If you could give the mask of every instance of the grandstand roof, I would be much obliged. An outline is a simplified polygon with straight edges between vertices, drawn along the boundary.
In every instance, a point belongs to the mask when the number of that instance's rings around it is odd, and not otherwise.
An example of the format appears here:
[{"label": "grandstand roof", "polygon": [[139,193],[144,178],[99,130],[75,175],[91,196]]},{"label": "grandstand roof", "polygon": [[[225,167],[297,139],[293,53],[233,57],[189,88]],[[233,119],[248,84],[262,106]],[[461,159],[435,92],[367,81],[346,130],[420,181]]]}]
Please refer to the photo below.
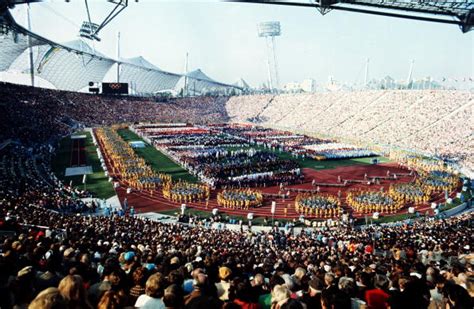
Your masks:
[{"label": "grandstand roof", "polygon": [[133,64],[133,65],[137,66],[154,70],[161,70],[161,69],[150,62],[143,57],[142,56],[138,56],[138,57],[129,58],[125,58],[119,59],[125,63]]},{"label": "grandstand roof", "polygon": [[241,77],[238,81],[233,84],[234,85],[244,89],[249,89],[251,88],[247,82],[242,78]]},{"label": "grandstand roof", "polygon": [[106,57],[106,56],[97,51],[86,43],[85,41],[78,39],[76,40],[71,41],[63,43],[62,44],[63,46],[68,47],[73,50],[81,52],[86,53],[100,57]]},{"label": "grandstand roof", "polygon": [[316,8],[324,15],[332,10],[337,10],[402,18],[433,22],[458,25],[464,33],[473,29],[474,25],[474,1],[470,0],[389,0],[336,0],[314,1],[290,0],[229,0],[233,2],[239,2],[254,3],[272,5],[279,5],[298,7],[307,7]]},{"label": "grandstand roof", "polygon": [[190,72],[185,75],[188,76],[186,77],[193,78],[203,81],[215,82],[215,80],[214,80],[209,77],[200,69],[196,69],[196,70]]},{"label": "grandstand roof", "polygon": [[[27,30],[16,23],[8,11],[0,19],[6,30],[0,34],[0,72],[12,69],[17,71],[28,72],[29,63],[24,56],[29,46],[28,37],[31,37],[31,46],[35,46],[34,73],[38,76],[48,81],[58,89],[76,91],[86,88],[89,82],[102,82],[114,64],[120,64],[120,81],[129,83],[135,94],[143,95],[152,94],[164,90],[176,90],[179,80],[185,76],[192,80],[194,89],[198,92],[205,90],[224,90],[238,87],[213,80],[199,69],[185,75],[164,71],[141,56],[125,59],[116,60],[106,56],[97,51],[82,40],[76,40],[64,43],[57,43]],[[22,62],[18,60],[24,58]]]}]

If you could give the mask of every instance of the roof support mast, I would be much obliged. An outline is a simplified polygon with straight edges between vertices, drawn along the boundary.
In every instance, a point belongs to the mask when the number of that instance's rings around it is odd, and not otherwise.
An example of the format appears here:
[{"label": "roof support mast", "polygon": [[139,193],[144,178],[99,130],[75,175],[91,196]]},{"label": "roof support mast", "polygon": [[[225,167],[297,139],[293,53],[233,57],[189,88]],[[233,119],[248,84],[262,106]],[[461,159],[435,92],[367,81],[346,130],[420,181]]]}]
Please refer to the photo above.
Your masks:
[{"label": "roof support mast", "polygon": [[[120,32],[118,32],[117,35],[117,60],[121,61],[120,60]],[[121,82],[120,81],[120,62],[117,62],[117,83]]]},{"label": "roof support mast", "polygon": [[[30,68],[31,86],[34,87],[35,87],[34,65],[33,55],[33,51],[32,46],[31,36],[28,36],[28,42],[29,56]],[[30,9],[30,5],[28,2],[27,7],[27,17],[28,31],[32,32],[31,31],[31,26]]]}]

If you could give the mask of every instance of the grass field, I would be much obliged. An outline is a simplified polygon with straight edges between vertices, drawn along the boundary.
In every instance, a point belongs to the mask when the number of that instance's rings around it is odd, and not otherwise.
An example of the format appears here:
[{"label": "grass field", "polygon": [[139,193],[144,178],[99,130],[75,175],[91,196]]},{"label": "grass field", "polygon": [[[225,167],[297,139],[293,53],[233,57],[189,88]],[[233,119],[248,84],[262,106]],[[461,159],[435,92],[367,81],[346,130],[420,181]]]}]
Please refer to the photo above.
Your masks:
[{"label": "grass field", "polygon": [[[157,172],[164,173],[168,174],[172,176],[173,180],[177,180],[179,179],[191,182],[198,182],[198,179],[192,175],[188,173],[188,171],[184,169],[165,155],[152,146],[146,144],[146,148],[138,148],[134,149],[135,153],[139,156],[143,158],[150,167]],[[128,129],[119,129],[118,134],[126,141],[143,141],[143,139]]]},{"label": "grass field", "polygon": [[[91,136],[89,132],[78,132],[77,135],[87,135],[85,144],[86,158],[87,165],[92,165],[93,174],[87,174],[86,189],[94,194],[95,197],[102,198],[109,198],[115,195],[115,192],[112,185],[108,180],[101,167],[100,161],[97,155],[96,148],[93,144]],[[65,177],[65,170],[70,164],[70,159],[72,148],[72,141],[70,136],[61,139],[60,146],[52,163],[52,168],[57,177],[67,184],[69,184],[72,180],[72,185],[81,189],[85,189],[82,181],[83,175]]]}]

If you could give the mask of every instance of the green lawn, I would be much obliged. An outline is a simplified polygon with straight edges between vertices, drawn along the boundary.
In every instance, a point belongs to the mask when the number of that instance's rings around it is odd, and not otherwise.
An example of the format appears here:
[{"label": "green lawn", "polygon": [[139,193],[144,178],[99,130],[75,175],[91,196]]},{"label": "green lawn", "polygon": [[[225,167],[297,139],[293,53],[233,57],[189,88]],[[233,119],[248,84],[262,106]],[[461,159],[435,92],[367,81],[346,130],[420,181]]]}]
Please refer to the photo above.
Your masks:
[{"label": "green lawn", "polygon": [[[87,175],[86,189],[94,194],[94,196],[100,198],[109,198],[115,195],[112,183],[108,182],[108,177],[105,176],[101,166],[100,161],[97,155],[96,148],[93,144],[91,136],[89,132],[78,132],[74,135],[87,135],[85,146],[86,154],[86,159],[87,165],[92,165],[93,174]],[[60,145],[52,164],[52,168],[57,177],[65,183],[68,184],[72,181],[72,185],[81,189],[84,189],[84,184],[82,183],[83,175],[65,177],[65,169],[70,166],[70,159],[72,147],[72,141],[70,136],[64,138],[60,141]]]},{"label": "green lawn", "polygon": [[[150,167],[157,172],[162,173],[170,174],[174,181],[179,179],[191,182],[199,182],[198,178],[192,175],[186,170],[159,151],[154,147],[150,145],[146,144],[146,148],[138,148],[134,149],[135,153],[139,156],[143,158]],[[143,141],[143,139],[128,129],[121,129],[117,131],[120,136],[127,142],[134,141]]]}]

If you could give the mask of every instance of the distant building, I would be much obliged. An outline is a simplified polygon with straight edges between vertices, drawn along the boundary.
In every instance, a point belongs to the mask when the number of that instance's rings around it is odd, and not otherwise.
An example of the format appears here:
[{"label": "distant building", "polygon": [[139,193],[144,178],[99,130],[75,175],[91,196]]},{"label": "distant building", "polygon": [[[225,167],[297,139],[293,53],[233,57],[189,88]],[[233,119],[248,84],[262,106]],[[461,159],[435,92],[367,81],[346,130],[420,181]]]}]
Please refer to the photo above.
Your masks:
[{"label": "distant building", "polygon": [[311,79],[306,79],[301,82],[302,83],[294,82],[290,82],[283,86],[283,90],[287,92],[314,92],[316,89],[316,84],[315,80]]}]

